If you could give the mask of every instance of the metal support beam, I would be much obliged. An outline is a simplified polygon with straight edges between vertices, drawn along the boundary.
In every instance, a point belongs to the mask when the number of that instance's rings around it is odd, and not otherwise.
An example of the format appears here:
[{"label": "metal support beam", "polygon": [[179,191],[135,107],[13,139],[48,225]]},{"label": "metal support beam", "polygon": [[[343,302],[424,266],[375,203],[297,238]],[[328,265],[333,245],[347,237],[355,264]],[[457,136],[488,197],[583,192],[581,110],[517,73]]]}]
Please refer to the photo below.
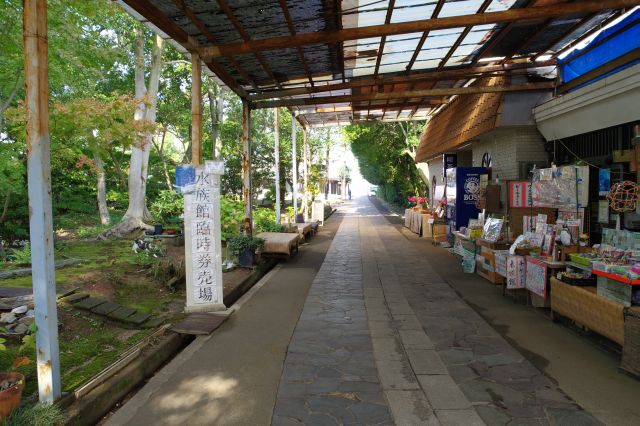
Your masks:
[{"label": "metal support beam", "polygon": [[294,214],[297,214],[298,210],[297,201],[297,158],[296,135],[296,117],[292,112],[292,186],[293,200]]},{"label": "metal support beam", "polygon": [[638,4],[637,0],[587,0],[571,3],[563,3],[545,6],[510,9],[502,11],[480,13],[397,23],[376,25],[345,29],[304,33],[288,36],[282,36],[221,45],[203,47],[201,53],[205,57],[231,56],[315,44],[322,44],[376,37],[387,36],[479,25],[514,22],[538,20],[575,14],[585,14],[603,10],[633,7]]},{"label": "metal support beam", "polygon": [[243,144],[242,163],[243,191],[244,208],[245,212],[244,226],[244,230],[247,234],[251,235],[253,231],[252,210],[252,163],[251,130],[251,109],[247,101],[242,101],[242,140]]},{"label": "metal support beam", "polygon": [[26,132],[26,144],[28,175],[28,187],[30,222],[30,235],[33,289],[35,310],[37,367],[39,396],[41,402],[51,404],[61,396],[60,370],[54,256],[51,193],[49,122],[48,100],[49,95],[48,80],[47,0],[23,0],[25,100],[27,113]]},{"label": "metal support beam", "polygon": [[327,96],[311,98],[285,99],[273,101],[264,101],[252,103],[252,106],[257,109],[264,108],[271,108],[279,106],[299,106],[361,101],[412,98],[436,97],[445,96],[473,94],[482,93],[493,93],[550,89],[556,86],[554,82],[542,82],[540,83],[528,83],[498,86],[477,86],[427,89],[421,90],[390,92],[383,92],[355,95]]},{"label": "metal support beam", "polygon": [[403,75],[389,76],[380,76],[376,78],[359,78],[350,80],[349,82],[287,89],[267,91],[249,96],[250,101],[263,100],[284,97],[315,93],[320,93],[347,89],[367,87],[391,84],[412,84],[417,82],[430,81],[492,77],[497,73],[526,74],[539,67],[556,66],[556,60],[550,60],[533,63],[527,62],[506,63],[499,65],[492,65],[450,70],[421,72],[415,72]]},{"label": "metal support beam", "polygon": [[196,53],[191,53],[192,71],[191,104],[191,143],[192,165],[200,165],[202,160],[202,102],[201,79],[201,67],[200,56]]},{"label": "metal support beam", "polygon": [[275,173],[275,209],[276,223],[281,224],[281,215],[280,172],[279,145],[279,108],[276,108],[274,112],[274,151]]}]

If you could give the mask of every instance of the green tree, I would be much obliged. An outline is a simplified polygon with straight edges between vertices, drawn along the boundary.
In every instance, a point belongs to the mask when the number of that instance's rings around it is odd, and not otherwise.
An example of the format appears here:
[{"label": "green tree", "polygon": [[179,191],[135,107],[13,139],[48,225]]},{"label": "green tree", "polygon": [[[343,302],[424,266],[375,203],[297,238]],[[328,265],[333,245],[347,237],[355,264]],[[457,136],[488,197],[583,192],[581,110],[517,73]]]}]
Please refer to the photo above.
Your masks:
[{"label": "green tree", "polygon": [[425,195],[428,187],[420,177],[414,161],[423,122],[400,122],[398,123],[377,123],[347,126],[344,131],[345,138],[350,141],[352,151],[357,159],[362,176],[370,183],[380,186],[379,195],[391,203],[406,204],[406,198],[410,195]]}]

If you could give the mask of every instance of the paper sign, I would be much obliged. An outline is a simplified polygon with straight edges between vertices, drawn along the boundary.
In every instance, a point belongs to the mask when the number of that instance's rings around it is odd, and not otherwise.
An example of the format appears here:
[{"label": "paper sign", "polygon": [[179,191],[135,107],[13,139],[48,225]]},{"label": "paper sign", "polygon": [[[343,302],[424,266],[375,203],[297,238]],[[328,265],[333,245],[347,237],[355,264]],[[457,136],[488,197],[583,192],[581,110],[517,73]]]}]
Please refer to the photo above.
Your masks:
[{"label": "paper sign", "polygon": [[211,174],[216,174],[220,175],[224,174],[225,171],[224,162],[218,161],[205,161],[205,169],[206,173]]},{"label": "paper sign", "polygon": [[611,187],[611,169],[599,169],[599,195],[604,196],[608,195]]},{"label": "paper sign", "polygon": [[599,200],[598,205],[598,222],[601,223],[609,223],[609,201],[605,199],[606,200]]},{"label": "paper sign", "polygon": [[531,207],[532,200],[531,195],[531,182],[525,181],[513,181],[509,183],[509,199],[510,207],[513,208]]},{"label": "paper sign", "polygon": [[506,275],[506,289],[516,289],[525,288],[524,262],[524,258],[521,256],[507,256]]},{"label": "paper sign", "polygon": [[526,279],[525,284],[527,289],[545,299],[546,297],[547,269],[545,264],[541,261],[530,257],[526,257]]}]

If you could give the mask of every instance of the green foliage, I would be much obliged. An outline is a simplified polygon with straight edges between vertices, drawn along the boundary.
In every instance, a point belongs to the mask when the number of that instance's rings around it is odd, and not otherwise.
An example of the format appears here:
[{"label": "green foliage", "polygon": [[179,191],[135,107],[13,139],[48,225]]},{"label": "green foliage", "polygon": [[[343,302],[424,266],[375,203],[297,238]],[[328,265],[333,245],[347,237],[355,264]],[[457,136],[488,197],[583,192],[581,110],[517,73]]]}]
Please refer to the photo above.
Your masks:
[{"label": "green foliage", "polygon": [[404,123],[378,123],[347,126],[344,131],[345,138],[351,142],[351,149],[358,161],[360,172],[365,179],[372,184],[379,186],[378,191],[379,196],[389,202],[402,205],[407,204],[407,196],[414,195],[425,195],[428,191],[427,186],[420,176],[414,161],[415,152],[419,143],[419,137],[423,122],[406,122]]},{"label": "green foliage", "polygon": [[30,243],[26,243],[22,248],[16,248],[11,251],[12,256],[14,264],[23,265],[31,265],[31,252]]},{"label": "green foliage", "polygon": [[184,196],[174,191],[164,190],[160,190],[150,206],[150,210],[153,216],[162,224],[174,223],[178,222],[184,211]]},{"label": "green foliage", "polygon": [[239,232],[244,219],[244,205],[242,201],[223,196],[221,199],[221,233],[222,240],[226,240]]},{"label": "green foliage", "polygon": [[231,238],[228,243],[227,246],[228,251],[236,255],[238,255],[246,250],[255,250],[264,246],[265,240],[260,238],[246,235],[240,234]]},{"label": "green foliage", "polygon": [[254,228],[256,232],[283,232],[284,227],[276,222],[275,211],[271,209],[267,208],[255,208],[253,214]]},{"label": "green foliage", "polygon": [[25,405],[18,407],[4,423],[7,426],[51,426],[63,424],[66,419],[60,407],[55,404],[50,405],[39,403],[32,405]]}]

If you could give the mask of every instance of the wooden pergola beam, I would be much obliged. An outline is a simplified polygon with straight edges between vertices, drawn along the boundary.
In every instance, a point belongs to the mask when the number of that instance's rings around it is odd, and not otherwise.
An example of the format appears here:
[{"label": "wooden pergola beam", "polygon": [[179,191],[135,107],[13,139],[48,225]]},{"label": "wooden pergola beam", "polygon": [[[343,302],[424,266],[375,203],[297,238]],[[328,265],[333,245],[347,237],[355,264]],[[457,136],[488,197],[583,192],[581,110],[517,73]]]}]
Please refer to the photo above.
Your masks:
[{"label": "wooden pergola beam", "polygon": [[[282,9],[288,27],[292,35],[296,36],[296,30],[294,25],[287,5],[285,0],[279,0],[281,9]],[[299,45],[297,48],[298,55],[305,71],[307,77],[311,86],[314,86],[314,82],[302,49]]]},{"label": "wooden pergola beam", "polygon": [[367,94],[332,96],[309,98],[284,99],[272,101],[260,101],[252,104],[252,108],[256,109],[267,108],[271,108],[283,106],[297,106],[327,104],[349,102],[354,102],[375,100],[433,97],[485,93],[495,93],[521,91],[542,90],[551,89],[555,87],[555,82],[542,82],[538,83],[528,83],[498,86],[477,86],[446,88],[437,88],[421,90],[392,92],[379,92]]},{"label": "wooden pergola beam", "polygon": [[[159,9],[147,0],[121,0],[126,4],[149,21],[159,28],[175,41],[183,46],[190,51],[199,51],[204,48],[198,42],[190,36],[172,20],[168,17]],[[241,98],[247,98],[247,93],[224,68],[217,63],[211,58],[204,58],[206,63],[209,67],[220,79],[224,83]]]},{"label": "wooden pergola beam", "polygon": [[[217,0],[218,4],[229,20],[236,30],[240,35],[243,39],[245,43],[252,42],[249,35],[226,2],[223,0]],[[277,87],[281,87],[279,81],[273,73],[264,59],[260,53],[261,52],[252,52],[262,67],[269,77],[273,80]]]},{"label": "wooden pergola beam", "polygon": [[[424,44],[429,34],[430,30],[423,31],[423,33],[406,68],[406,73],[410,72],[418,56],[421,51]],[[444,0],[439,0],[435,7],[433,13],[432,11],[431,20],[436,19],[444,4]]]},{"label": "wooden pergola beam", "polygon": [[[216,37],[210,32],[206,26],[186,4],[184,0],[174,0],[174,3],[207,38],[212,43],[216,43]],[[232,57],[228,58],[229,62],[244,79],[257,91],[260,91],[254,79],[250,77],[237,61]]]},{"label": "wooden pergola beam", "polygon": [[284,97],[349,89],[381,85],[403,83],[407,84],[422,81],[433,81],[455,79],[477,78],[485,75],[492,76],[491,74],[502,72],[508,72],[517,74],[521,73],[525,74],[531,70],[536,68],[557,65],[555,60],[534,63],[528,62],[519,62],[506,64],[482,66],[464,69],[422,72],[405,75],[389,76],[382,75],[377,78],[363,78],[353,79],[349,82],[326,85],[317,85],[313,87],[306,87],[267,91],[259,94],[249,95],[248,99],[251,101],[256,101]]},{"label": "wooden pergola beam", "polygon": [[565,3],[546,6],[521,8],[502,11],[421,20],[383,25],[377,25],[354,28],[298,34],[294,36],[285,36],[213,46],[203,47],[200,54],[204,57],[210,57],[231,56],[315,44],[324,44],[375,37],[387,36],[479,25],[503,23],[521,21],[540,20],[574,14],[585,14],[604,10],[626,8],[635,6],[639,4],[638,0],[588,0],[574,3]]}]

